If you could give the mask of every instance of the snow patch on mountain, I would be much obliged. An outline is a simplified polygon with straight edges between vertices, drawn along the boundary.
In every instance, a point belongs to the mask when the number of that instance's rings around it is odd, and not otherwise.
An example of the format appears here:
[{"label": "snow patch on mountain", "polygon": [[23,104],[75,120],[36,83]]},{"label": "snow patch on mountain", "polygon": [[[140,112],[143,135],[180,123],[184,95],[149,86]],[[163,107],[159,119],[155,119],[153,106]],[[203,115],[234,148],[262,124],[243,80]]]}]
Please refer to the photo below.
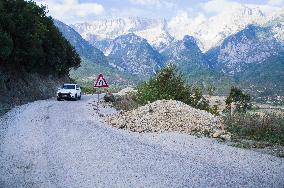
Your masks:
[{"label": "snow patch on mountain", "polygon": [[202,51],[206,51],[221,44],[224,39],[229,36],[236,33],[241,30],[245,28],[248,24],[261,24],[265,21],[265,17],[259,9],[255,8],[250,8],[242,5],[234,7],[234,9],[222,12],[216,16],[214,16],[206,20],[201,18],[192,20],[192,22],[190,18],[186,18],[184,14],[182,19],[175,18],[170,21],[169,28],[170,34],[176,38],[180,39],[186,34],[193,36],[198,39],[200,42],[199,48],[200,47]]},{"label": "snow patch on mountain", "polygon": [[[97,20],[91,23],[80,23],[72,25],[73,28],[82,35],[82,37],[89,41],[93,44],[98,44],[94,40],[95,38],[98,42],[106,40],[112,40],[119,36],[124,35],[131,33],[134,33],[139,36],[146,39],[153,46],[158,49],[160,49],[169,44],[173,39],[165,29],[166,27],[166,20],[162,19],[153,19],[139,18],[129,18],[107,19],[103,19]],[[108,48],[102,51],[109,52]]]},{"label": "snow patch on mountain", "polygon": [[83,38],[88,39],[95,36],[98,41],[108,39],[115,39],[116,37],[130,33],[134,33],[139,36],[146,39],[152,46],[161,51],[175,39],[182,40],[185,35],[189,35],[195,37],[197,40],[199,47],[203,52],[220,45],[225,38],[243,29],[250,24],[256,24],[260,25],[265,23],[267,18],[258,8],[250,8],[243,5],[239,5],[229,10],[224,11],[217,15],[206,19],[204,16],[200,15],[193,19],[184,12],[169,20],[161,19],[133,18],[102,19],[89,23],[80,23],[72,25],[73,28],[81,34]]}]

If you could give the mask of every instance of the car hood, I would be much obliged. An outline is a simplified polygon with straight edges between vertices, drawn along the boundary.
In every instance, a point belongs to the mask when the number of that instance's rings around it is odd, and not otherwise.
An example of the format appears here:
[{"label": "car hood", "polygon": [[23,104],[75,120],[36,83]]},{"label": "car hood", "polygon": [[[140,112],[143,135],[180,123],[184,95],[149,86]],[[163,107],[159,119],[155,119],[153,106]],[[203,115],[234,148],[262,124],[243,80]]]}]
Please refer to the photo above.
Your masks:
[{"label": "car hood", "polygon": [[56,92],[61,93],[73,93],[77,91],[74,89],[61,89]]}]

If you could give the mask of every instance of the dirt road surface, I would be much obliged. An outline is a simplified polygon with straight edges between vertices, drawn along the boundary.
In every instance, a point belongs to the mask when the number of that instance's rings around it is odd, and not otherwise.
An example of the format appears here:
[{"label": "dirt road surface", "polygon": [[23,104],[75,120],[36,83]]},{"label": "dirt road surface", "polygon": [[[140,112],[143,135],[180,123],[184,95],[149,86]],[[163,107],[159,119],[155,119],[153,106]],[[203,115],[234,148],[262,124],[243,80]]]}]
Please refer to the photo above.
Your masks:
[{"label": "dirt road surface", "polygon": [[[95,100],[96,96],[84,96],[81,101],[57,101],[53,99],[35,102],[15,108],[0,119],[0,187],[11,188],[16,187],[73,188],[86,187],[90,188],[97,187],[280,187],[284,187],[284,159],[251,151],[228,146],[211,139],[195,137],[176,133],[152,134],[139,134],[115,129],[103,123],[101,119],[95,112],[91,103]],[[107,108],[100,110],[100,114],[115,113],[114,109]]]}]

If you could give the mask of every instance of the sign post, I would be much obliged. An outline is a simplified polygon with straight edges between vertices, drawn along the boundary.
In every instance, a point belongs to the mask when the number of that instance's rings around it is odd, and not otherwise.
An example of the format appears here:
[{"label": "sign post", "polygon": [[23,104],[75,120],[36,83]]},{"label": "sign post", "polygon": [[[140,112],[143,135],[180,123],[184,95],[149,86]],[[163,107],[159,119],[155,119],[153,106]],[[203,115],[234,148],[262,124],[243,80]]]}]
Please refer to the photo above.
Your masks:
[{"label": "sign post", "polygon": [[[109,87],[106,80],[105,79],[103,75],[104,74],[100,74],[97,79],[95,83],[94,84],[94,90],[96,90],[96,88],[107,88]],[[97,113],[99,110],[99,105],[100,95],[101,91],[99,89],[98,93],[97,106]]]}]

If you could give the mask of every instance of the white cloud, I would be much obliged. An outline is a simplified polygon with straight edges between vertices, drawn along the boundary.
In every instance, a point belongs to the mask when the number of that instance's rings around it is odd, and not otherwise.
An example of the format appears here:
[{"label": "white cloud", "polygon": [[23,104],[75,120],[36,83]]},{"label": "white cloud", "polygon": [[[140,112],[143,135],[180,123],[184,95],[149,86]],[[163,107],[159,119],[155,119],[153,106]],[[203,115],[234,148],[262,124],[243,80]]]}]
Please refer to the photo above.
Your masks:
[{"label": "white cloud", "polygon": [[206,12],[207,13],[218,13],[226,11],[234,8],[237,7],[242,6],[239,3],[227,0],[213,0],[205,3],[201,3],[200,5],[202,10]]},{"label": "white cloud", "polygon": [[218,14],[222,12],[229,11],[230,11],[233,9],[244,6],[252,8],[258,8],[263,12],[266,14],[269,14],[282,8],[283,8],[284,4],[284,0],[270,0],[265,4],[250,4],[246,3],[242,4],[231,0],[212,0],[205,3],[200,3],[200,7],[205,13],[210,14]]},{"label": "white cloud", "polygon": [[129,0],[130,2],[130,3],[138,5],[160,5],[161,4],[161,0]]},{"label": "white cloud", "polygon": [[47,6],[50,15],[55,18],[63,21],[67,23],[73,23],[85,20],[100,15],[104,13],[104,8],[102,5],[95,3],[82,3],[81,4],[79,0],[36,0],[37,4],[42,4]]},{"label": "white cloud", "polygon": [[284,6],[284,0],[269,0],[268,3],[268,5],[275,6]]},{"label": "white cloud", "polygon": [[168,8],[175,7],[176,5],[173,0],[129,0],[130,3],[134,5],[147,6],[149,6],[157,8],[161,8],[163,7]]},{"label": "white cloud", "polygon": [[197,15],[190,14],[186,11],[179,11],[178,14],[169,21],[168,25],[170,32],[174,37],[178,39],[182,39],[184,36],[185,30],[189,35],[193,35],[194,34],[190,32],[192,31],[200,25],[201,23],[206,21],[208,19],[201,13],[200,13]]}]

